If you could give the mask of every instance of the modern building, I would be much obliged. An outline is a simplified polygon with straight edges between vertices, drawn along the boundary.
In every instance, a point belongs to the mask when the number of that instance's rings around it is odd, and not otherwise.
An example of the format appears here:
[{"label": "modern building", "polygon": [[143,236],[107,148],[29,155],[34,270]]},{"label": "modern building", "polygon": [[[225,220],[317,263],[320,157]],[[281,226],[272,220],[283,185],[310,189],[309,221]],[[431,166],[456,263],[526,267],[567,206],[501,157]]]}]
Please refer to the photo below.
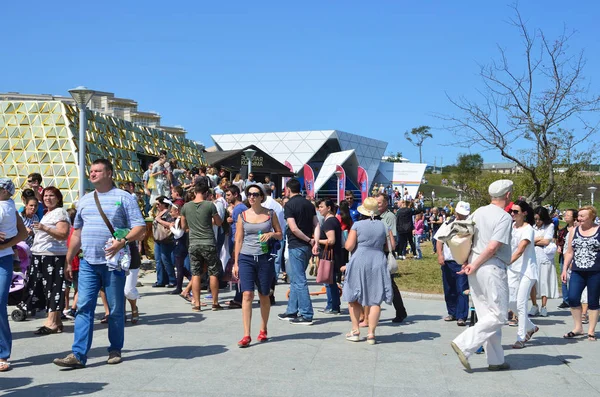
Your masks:
[{"label": "modern building", "polygon": [[336,190],[336,169],[338,165],[344,168],[346,175],[346,190],[359,191],[358,176],[358,167],[362,166],[366,170],[369,186],[375,177],[387,147],[388,143],[380,140],[336,130],[318,130],[313,131],[278,132],[264,133],[226,134],[211,136],[218,150],[225,151],[241,149],[250,145],[254,145],[280,162],[289,165],[296,174],[302,175],[303,165],[308,164],[313,168],[315,175],[314,188],[317,193],[332,195]]},{"label": "modern building", "polygon": [[[18,189],[24,187],[28,174],[35,172],[39,173],[44,177],[43,186],[55,186],[61,190],[66,205],[75,202],[78,198],[78,183],[79,179],[78,154],[79,141],[78,136],[79,122],[78,111],[69,98],[49,98],[40,99],[38,95],[19,99],[2,99],[11,95],[1,94],[0,99],[0,175],[13,179]],[[86,173],[90,165],[96,158],[109,158],[115,167],[115,182],[134,181],[141,187],[141,180],[145,166],[158,158],[159,150],[166,150],[169,157],[177,159],[181,166],[190,167],[205,164],[202,144],[186,139],[183,134],[169,133],[162,129],[142,125],[102,112],[88,110],[87,115],[88,122],[87,131]],[[93,189],[88,180],[86,190]],[[112,112],[118,111],[113,107]]]},{"label": "modern building", "polygon": [[[137,102],[131,99],[116,97],[114,93],[109,92],[95,91],[93,96],[88,106],[89,109],[133,123],[137,125],[160,129],[171,134],[185,136],[187,132],[184,128],[176,126],[175,127],[161,126],[161,114],[151,111],[139,111]],[[0,101],[58,101],[75,106],[75,101],[70,97],[48,94],[23,94],[16,92],[10,92],[6,93],[0,93]]]}]

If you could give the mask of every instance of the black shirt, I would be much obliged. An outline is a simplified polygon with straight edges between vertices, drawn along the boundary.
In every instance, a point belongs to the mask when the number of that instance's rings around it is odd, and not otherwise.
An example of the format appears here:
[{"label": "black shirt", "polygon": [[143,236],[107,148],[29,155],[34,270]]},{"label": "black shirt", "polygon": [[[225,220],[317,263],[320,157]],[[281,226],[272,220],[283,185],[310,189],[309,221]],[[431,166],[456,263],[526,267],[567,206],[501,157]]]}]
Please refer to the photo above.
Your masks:
[{"label": "black shirt", "polygon": [[[343,264],[342,238],[342,234],[341,225],[338,219],[334,216],[325,219],[321,227],[321,233],[320,240],[328,239],[327,238],[326,232],[334,230],[335,239],[335,243],[333,247],[333,255],[334,265],[337,272]],[[319,245],[322,252],[325,247],[324,245]]]},{"label": "black shirt", "polygon": [[396,225],[397,233],[402,234],[410,233],[414,229],[413,218],[413,210],[409,208],[403,207],[405,208],[399,208],[396,214]]},{"label": "black shirt", "polygon": [[[284,208],[284,213],[285,219],[293,218],[298,228],[308,237],[312,237],[314,231],[313,220],[316,215],[316,211],[314,205],[309,201],[300,195],[292,196]],[[289,248],[307,247],[310,243],[299,239],[294,235],[289,227],[287,229],[287,239]]]}]

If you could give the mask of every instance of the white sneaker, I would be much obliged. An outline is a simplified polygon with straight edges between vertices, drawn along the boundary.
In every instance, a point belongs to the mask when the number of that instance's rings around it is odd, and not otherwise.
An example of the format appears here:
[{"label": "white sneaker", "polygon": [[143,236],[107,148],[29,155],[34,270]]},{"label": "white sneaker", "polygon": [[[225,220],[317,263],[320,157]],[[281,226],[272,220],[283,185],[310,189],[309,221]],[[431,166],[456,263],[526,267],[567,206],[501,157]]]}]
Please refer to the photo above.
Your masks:
[{"label": "white sneaker", "polygon": [[399,259],[404,260],[407,258],[404,256],[400,256]]},{"label": "white sneaker", "polygon": [[542,307],[540,311],[540,316],[543,317],[548,317],[547,307],[546,309],[546,307]]},{"label": "white sneaker", "polygon": [[539,309],[537,305],[533,305],[530,310],[528,314],[528,315],[532,317],[535,316],[539,315]]}]

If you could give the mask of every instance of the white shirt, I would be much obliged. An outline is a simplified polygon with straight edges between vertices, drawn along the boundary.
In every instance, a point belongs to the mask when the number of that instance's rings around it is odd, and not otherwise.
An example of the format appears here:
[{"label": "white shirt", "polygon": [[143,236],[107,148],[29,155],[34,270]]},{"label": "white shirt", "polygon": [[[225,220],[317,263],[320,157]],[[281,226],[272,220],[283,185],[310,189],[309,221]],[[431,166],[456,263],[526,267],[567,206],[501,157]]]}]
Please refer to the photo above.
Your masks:
[{"label": "white shirt", "polygon": [[511,216],[503,209],[493,204],[478,208],[469,218],[475,223],[475,229],[473,239],[473,244],[469,262],[472,263],[478,256],[482,254],[487,247],[490,241],[496,241],[502,244],[493,257],[483,264],[493,264],[497,266],[504,267],[510,263],[511,254],[511,250],[510,246],[511,242],[512,220]]},{"label": "white shirt", "polygon": [[508,270],[525,276],[531,280],[538,280],[538,270],[534,245],[534,231],[530,224],[525,224],[520,228],[516,229],[513,224],[511,243],[511,249],[513,253],[515,252],[522,240],[526,240],[530,241],[522,255],[512,264],[508,268]]},{"label": "white shirt", "polygon": [[[67,254],[67,240],[58,240],[45,231],[39,230],[36,231],[34,242],[31,248],[32,255],[50,255],[59,256]],[[47,213],[39,223],[54,229],[59,222],[66,222],[71,225],[70,219],[65,209],[59,207]]]},{"label": "white shirt", "polygon": [[262,207],[272,210],[273,210],[278,219],[278,221],[280,225],[282,233],[285,229],[286,223],[284,215],[283,207],[276,201],[271,197],[267,196],[265,201],[266,202],[262,203]]},{"label": "white shirt", "polygon": [[549,240],[550,242],[549,246],[545,247],[537,246],[535,248],[535,253],[538,265],[544,263],[553,262],[555,250],[551,255],[547,254],[547,248],[552,248],[551,245],[553,245],[554,225],[551,223],[547,225],[544,225],[540,228],[534,225],[535,237],[542,237],[542,239]]},{"label": "white shirt", "polygon": [[[5,239],[8,239],[14,237],[18,234],[16,214],[16,207],[14,202],[12,199],[0,201],[0,232],[5,233]],[[11,247],[0,250],[0,258],[8,255],[13,255],[13,251]]]}]

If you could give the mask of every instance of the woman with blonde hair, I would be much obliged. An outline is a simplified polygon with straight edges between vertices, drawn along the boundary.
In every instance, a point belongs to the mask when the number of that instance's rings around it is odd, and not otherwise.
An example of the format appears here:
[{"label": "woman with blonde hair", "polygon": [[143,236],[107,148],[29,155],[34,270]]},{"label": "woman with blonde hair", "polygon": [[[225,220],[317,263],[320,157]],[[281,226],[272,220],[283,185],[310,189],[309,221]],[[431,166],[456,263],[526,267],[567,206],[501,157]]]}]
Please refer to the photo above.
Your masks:
[{"label": "woman with blonde hair", "polygon": [[244,192],[245,187],[245,183],[243,179],[241,178],[241,174],[239,173],[238,172],[235,176],[234,181],[233,179],[232,184],[238,187],[240,191],[240,192]]}]

